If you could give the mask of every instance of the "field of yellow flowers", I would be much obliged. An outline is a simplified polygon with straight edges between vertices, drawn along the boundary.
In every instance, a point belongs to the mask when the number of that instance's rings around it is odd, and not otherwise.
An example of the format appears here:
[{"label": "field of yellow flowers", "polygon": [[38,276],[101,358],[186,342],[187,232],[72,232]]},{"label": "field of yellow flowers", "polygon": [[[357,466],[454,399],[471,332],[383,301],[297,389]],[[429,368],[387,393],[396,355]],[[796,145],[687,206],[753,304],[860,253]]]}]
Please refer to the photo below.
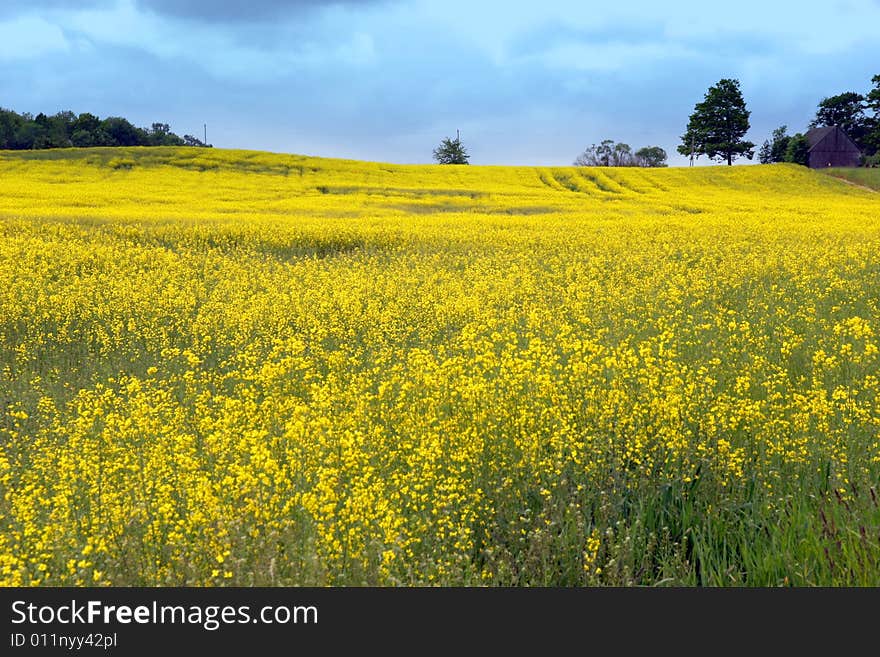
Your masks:
[{"label": "field of yellow flowers", "polygon": [[165,148],[0,152],[0,583],[7,585],[443,585],[880,585],[880,194],[792,165],[640,169],[403,166],[240,151]]}]

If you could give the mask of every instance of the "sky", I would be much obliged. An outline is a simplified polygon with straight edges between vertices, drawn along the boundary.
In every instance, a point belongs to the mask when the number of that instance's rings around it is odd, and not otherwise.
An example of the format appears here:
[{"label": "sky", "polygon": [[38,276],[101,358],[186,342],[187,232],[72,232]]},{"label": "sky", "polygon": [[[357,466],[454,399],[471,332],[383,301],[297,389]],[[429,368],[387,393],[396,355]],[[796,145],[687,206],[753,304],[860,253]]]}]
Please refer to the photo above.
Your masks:
[{"label": "sky", "polygon": [[880,73],[880,0],[739,0],[735,2],[628,0],[546,0],[528,3],[505,0],[0,0],[0,106],[22,112],[53,114],[61,110],[125,117],[140,127],[163,121],[178,134],[206,135],[214,146],[399,163],[432,163],[432,149],[459,130],[472,164],[565,166],[588,146],[607,138],[637,147],[659,145],[669,153],[671,166],[688,164],[675,150],[693,107],[722,78],[738,78],[751,118],[748,139],[760,145],[778,125],[787,124],[790,133],[804,130],[821,98],[847,91],[868,92],[872,76]]}]

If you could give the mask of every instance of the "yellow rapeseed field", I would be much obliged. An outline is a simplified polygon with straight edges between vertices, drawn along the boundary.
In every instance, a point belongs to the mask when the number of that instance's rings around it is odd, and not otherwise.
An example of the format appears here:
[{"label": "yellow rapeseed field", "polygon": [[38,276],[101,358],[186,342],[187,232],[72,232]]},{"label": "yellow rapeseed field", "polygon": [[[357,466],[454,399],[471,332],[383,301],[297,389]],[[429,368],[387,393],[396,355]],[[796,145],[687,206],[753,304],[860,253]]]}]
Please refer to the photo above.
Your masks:
[{"label": "yellow rapeseed field", "polygon": [[165,148],[0,152],[0,583],[7,585],[399,585],[880,584],[880,395],[880,195],[793,165],[644,169],[404,166],[240,151]]}]

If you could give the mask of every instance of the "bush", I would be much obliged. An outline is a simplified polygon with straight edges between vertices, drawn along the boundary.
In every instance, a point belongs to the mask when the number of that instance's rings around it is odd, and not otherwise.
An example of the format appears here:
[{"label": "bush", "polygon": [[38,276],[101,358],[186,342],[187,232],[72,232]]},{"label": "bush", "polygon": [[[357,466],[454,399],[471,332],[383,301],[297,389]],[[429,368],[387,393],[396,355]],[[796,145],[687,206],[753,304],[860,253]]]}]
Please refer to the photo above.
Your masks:
[{"label": "bush", "polygon": [[787,146],[784,161],[787,162],[808,166],[809,160],[809,142],[803,134],[798,133],[791,137]]},{"label": "bush", "polygon": [[862,166],[872,168],[876,168],[880,167],[880,152],[871,156],[866,156],[862,158]]}]

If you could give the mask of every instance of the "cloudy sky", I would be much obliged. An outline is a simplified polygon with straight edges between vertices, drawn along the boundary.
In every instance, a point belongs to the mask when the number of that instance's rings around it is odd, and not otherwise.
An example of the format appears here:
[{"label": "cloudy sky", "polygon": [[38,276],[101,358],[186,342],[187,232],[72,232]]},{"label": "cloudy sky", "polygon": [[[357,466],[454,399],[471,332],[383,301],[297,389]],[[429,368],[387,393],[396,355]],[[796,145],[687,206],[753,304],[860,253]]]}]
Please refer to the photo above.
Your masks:
[{"label": "cloudy sky", "polygon": [[474,164],[568,165],[587,146],[607,138],[639,146],[660,145],[669,152],[672,165],[687,163],[674,152],[688,117],[709,86],[726,77],[739,78],[751,116],[750,140],[760,144],[778,124],[787,124],[792,132],[805,128],[820,98],[849,90],[866,93],[873,75],[880,73],[880,0],[743,0],[721,3],[696,1],[487,0],[0,0],[0,106],[20,111],[54,113],[61,110],[123,116],[140,126],[167,121],[176,133],[201,135],[204,123],[214,146],[407,163],[429,163],[436,143],[459,130]]}]

